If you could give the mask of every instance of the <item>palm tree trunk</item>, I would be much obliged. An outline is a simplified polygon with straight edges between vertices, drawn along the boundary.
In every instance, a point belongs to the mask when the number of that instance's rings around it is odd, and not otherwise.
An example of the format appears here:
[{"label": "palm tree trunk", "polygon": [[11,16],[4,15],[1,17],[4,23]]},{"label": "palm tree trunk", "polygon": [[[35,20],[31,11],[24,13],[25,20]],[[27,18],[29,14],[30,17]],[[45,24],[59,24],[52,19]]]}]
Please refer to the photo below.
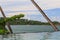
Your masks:
[{"label": "palm tree trunk", "polygon": [[[9,23],[8,21],[6,24],[8,26],[10,34],[11,33],[13,33]],[[5,20],[6,17],[0,5],[0,10]]]},{"label": "palm tree trunk", "polygon": [[58,32],[58,29],[52,22],[42,10],[34,0],[31,0],[32,2],[37,8],[41,13],[45,19],[49,22],[56,32],[57,30]]}]

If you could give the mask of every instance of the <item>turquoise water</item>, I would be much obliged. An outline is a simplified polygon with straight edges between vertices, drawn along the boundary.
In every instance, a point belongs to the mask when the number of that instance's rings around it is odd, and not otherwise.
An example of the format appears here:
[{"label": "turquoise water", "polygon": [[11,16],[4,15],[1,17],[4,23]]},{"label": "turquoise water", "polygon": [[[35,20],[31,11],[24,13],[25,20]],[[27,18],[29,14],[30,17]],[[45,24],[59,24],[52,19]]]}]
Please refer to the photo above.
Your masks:
[{"label": "turquoise water", "polygon": [[27,33],[17,34],[13,34],[5,35],[5,36],[4,38],[1,34],[0,36],[0,40],[60,40],[60,31],[58,32],[53,32],[49,33],[51,32],[47,32],[35,33]]},{"label": "turquoise water", "polygon": [[[25,33],[28,32],[26,33],[38,32],[53,32],[54,30],[51,25],[11,25],[11,27],[14,33],[23,33],[21,32]],[[60,28],[60,26],[58,25],[57,26],[59,30]]]},{"label": "turquoise water", "polygon": [[[0,35],[0,40],[60,40],[60,31],[54,32],[52,31],[54,31],[52,27],[48,25],[11,25],[11,29],[12,28],[14,33],[17,33],[15,34],[4,35],[6,36],[4,38],[3,35]],[[60,26],[58,25],[57,26],[59,30],[60,28]],[[24,33],[22,33],[23,31]],[[27,33],[25,33],[25,32],[26,32]],[[17,34],[18,33],[20,34]]]}]

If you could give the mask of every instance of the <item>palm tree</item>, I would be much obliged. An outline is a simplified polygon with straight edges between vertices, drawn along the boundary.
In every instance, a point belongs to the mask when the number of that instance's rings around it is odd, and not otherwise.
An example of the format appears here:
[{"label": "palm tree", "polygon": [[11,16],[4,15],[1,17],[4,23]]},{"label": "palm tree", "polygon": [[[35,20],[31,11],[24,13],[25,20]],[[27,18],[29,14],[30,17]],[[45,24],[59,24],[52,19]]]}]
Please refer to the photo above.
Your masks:
[{"label": "palm tree", "polygon": [[58,32],[58,29],[52,22],[43,11],[34,0],[31,0],[32,2],[37,8],[41,13],[45,19],[49,22],[56,32],[57,30]]},{"label": "palm tree", "polygon": [[[12,33],[13,33],[11,28],[9,22],[6,23],[9,29],[9,32]],[[6,18],[6,17],[0,5],[0,10],[4,18],[5,20]],[[5,27],[4,26],[4,28],[5,28]]]}]

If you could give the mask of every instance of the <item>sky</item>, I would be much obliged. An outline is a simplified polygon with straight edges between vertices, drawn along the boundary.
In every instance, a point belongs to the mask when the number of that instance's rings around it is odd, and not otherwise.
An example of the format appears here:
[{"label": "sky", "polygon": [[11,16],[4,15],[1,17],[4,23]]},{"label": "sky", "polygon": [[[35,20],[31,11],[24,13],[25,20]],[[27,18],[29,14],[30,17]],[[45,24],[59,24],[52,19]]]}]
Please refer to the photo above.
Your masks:
[{"label": "sky", "polygon": [[[7,17],[10,17],[14,15],[19,15],[17,14],[23,13],[25,15],[24,19],[28,19],[28,20],[32,19],[31,20],[43,21],[41,22],[48,22],[46,20],[41,14],[36,7],[32,4],[31,0],[0,0],[0,5],[2,8],[4,12]],[[56,21],[60,22],[60,0],[35,0],[35,1],[41,8],[52,21]],[[1,13],[0,11],[0,16],[2,16]]]}]

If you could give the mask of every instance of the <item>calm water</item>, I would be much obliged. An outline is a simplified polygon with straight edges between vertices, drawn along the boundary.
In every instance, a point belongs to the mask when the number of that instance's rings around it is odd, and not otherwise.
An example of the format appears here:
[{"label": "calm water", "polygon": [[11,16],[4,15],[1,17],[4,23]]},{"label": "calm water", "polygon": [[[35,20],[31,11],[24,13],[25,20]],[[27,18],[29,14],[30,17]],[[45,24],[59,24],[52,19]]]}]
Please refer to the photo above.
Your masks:
[{"label": "calm water", "polygon": [[[51,32],[54,31],[52,27],[47,25],[11,25],[12,28],[14,33],[19,33],[19,34],[15,34],[5,35],[5,36],[4,38],[1,34],[0,36],[0,40],[60,40],[60,31],[56,32]],[[59,30],[60,28],[60,26],[58,25],[57,26]],[[38,32],[36,33],[31,33],[33,32]],[[25,33],[26,31],[28,33]],[[22,33],[23,31],[24,33]],[[21,33],[22,34],[20,34],[20,33]],[[56,36],[56,34],[57,34],[57,35]]]},{"label": "calm water", "polygon": [[[28,32],[26,33],[35,32],[51,32],[55,30],[49,25],[11,25],[11,27],[14,33],[20,33],[25,32],[23,33]],[[58,25],[57,26],[59,30],[60,28],[60,26]]]}]

